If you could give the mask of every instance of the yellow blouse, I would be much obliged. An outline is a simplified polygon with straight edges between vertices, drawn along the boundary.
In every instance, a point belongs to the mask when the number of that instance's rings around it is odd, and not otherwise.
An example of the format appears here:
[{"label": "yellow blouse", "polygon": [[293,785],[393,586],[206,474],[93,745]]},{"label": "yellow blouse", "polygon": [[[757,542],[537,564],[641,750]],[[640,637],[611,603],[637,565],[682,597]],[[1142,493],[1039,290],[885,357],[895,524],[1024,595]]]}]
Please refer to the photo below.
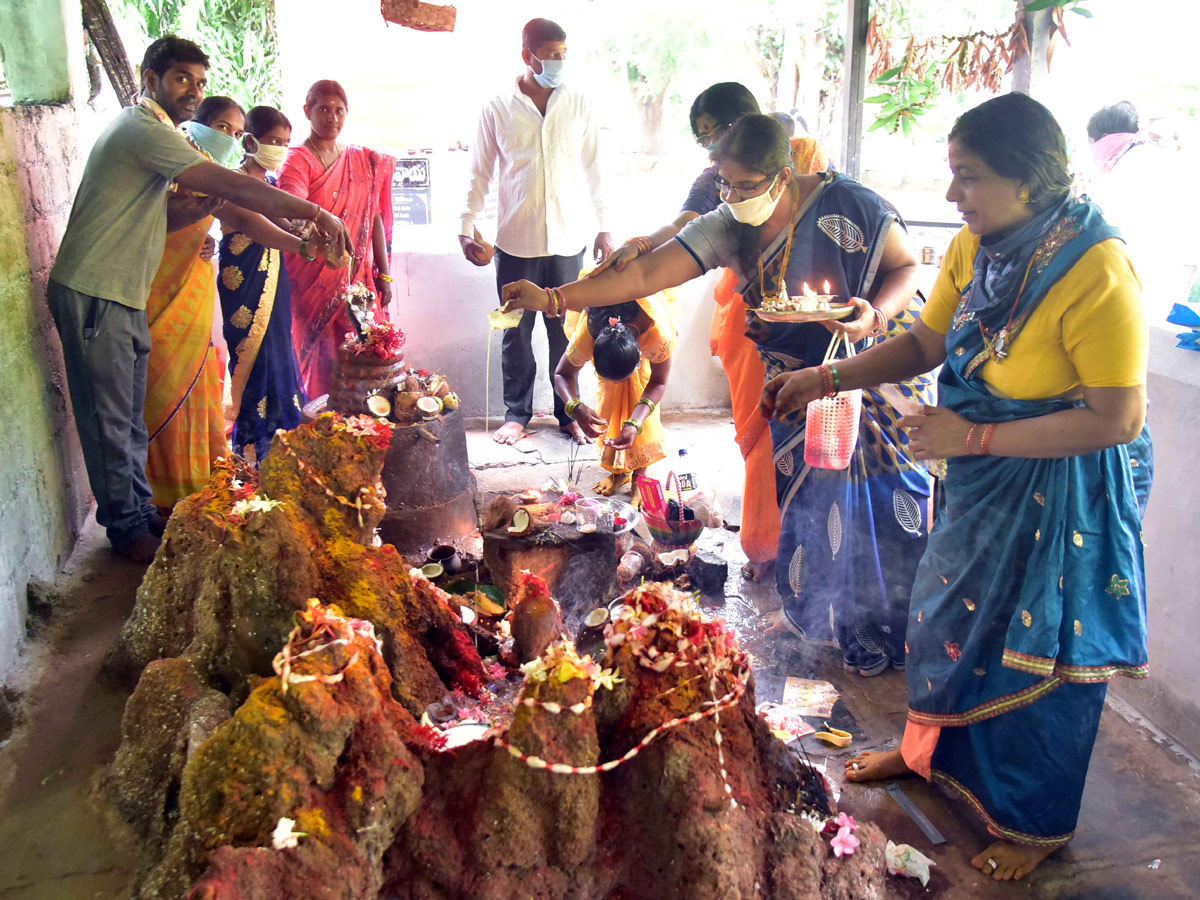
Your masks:
[{"label": "yellow blouse", "polygon": [[[1148,331],[1138,278],[1120,239],[1109,239],[1092,246],[1062,278],[1050,289],[1013,340],[1006,359],[987,361],[980,372],[983,378],[996,392],[1017,399],[1041,399],[1065,395],[1080,387],[1127,387],[1145,384],[1148,352]],[[973,277],[973,261],[981,239],[964,228],[954,237],[920,319],[926,326],[944,335],[948,331],[963,290]]]}]

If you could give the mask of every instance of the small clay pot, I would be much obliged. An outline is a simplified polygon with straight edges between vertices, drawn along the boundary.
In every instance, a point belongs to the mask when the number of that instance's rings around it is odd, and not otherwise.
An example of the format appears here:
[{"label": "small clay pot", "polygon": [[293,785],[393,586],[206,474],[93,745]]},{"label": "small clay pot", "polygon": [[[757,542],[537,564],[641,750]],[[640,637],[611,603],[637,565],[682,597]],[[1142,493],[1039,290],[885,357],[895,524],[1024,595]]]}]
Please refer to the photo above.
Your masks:
[{"label": "small clay pot", "polygon": [[434,547],[427,553],[428,562],[441,565],[446,573],[452,575],[459,573],[462,569],[462,560],[456,548],[450,545],[439,545]]}]

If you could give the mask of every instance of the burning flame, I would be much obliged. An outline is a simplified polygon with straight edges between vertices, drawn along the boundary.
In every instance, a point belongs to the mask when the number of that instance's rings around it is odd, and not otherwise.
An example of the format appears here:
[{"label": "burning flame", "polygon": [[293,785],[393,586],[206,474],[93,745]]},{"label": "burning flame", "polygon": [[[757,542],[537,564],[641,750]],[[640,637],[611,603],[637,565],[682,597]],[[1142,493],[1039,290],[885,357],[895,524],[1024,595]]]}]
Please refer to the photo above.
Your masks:
[{"label": "burning flame", "polygon": [[825,280],[823,286],[823,292],[826,296],[830,294],[830,282],[827,280]]}]

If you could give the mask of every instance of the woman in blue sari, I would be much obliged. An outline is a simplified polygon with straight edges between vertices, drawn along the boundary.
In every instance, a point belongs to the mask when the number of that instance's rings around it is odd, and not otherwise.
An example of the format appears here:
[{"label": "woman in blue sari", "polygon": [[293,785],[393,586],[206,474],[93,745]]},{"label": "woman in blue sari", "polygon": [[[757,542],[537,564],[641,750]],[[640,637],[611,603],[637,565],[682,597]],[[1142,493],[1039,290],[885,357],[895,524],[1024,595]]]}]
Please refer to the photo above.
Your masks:
[{"label": "woman in blue sari", "polygon": [[[1092,202],[1071,197],[1064,136],[1048,110],[1026,95],[1014,93],[991,100],[961,116],[950,133],[949,156],[953,177],[947,197],[962,213],[966,225],[955,239],[921,319],[905,337],[836,366],[842,387],[863,386],[941,367],[938,405],[901,419],[918,458],[947,459],[944,499],[914,584],[908,632],[908,722],[898,751],[861,754],[847,763],[847,778],[857,782],[915,771],[953,790],[973,805],[997,840],[971,862],[994,880],[1022,879],[1073,834],[1108,681],[1119,675],[1146,676],[1146,616],[1141,517],[1152,475],[1152,453],[1145,425],[1147,333],[1139,286],[1120,239]],[[808,369],[778,378],[764,389],[764,411],[782,418],[821,392],[821,371]]]},{"label": "woman in blue sari", "polygon": [[[746,115],[730,128],[712,152],[724,203],[716,210],[690,222],[674,240],[616,270],[560,289],[568,308],[612,305],[651,285],[673,287],[712,268],[731,266],[741,279],[736,289],[746,306],[747,335],[754,341],[769,378],[821,362],[834,332],[844,333],[853,344],[888,343],[911,327],[920,309],[916,265],[896,210],[876,194],[844,176],[824,172],[802,176],[793,171],[790,144],[781,126],[768,115]],[[804,462],[805,424],[802,417],[771,423],[779,507],[782,521],[776,577],[784,603],[780,624],[811,640],[838,640],[847,670],[870,676],[904,664],[904,632],[913,577],[925,543],[930,477],[912,458],[893,402],[918,408],[931,397],[932,380],[920,375],[864,394],[859,443],[848,470],[813,469]],[[800,296],[804,283],[821,286],[828,280],[830,294],[858,300],[855,319],[836,325],[766,323],[753,310],[783,289]],[[546,292],[524,281],[504,288],[514,307],[543,310],[548,304]]]},{"label": "woman in blue sari", "polygon": [[[257,228],[248,228],[244,222],[223,217],[218,287],[223,315],[223,333],[228,347],[232,402],[235,415],[232,440],[233,452],[257,463],[267,454],[275,431],[295,428],[300,422],[302,406],[306,401],[291,333],[292,320],[289,281],[279,250],[258,241],[247,230],[257,236],[268,224],[259,220]],[[281,168],[290,141],[291,125],[285,116],[274,107],[258,106],[247,115],[244,140],[247,152],[240,171],[274,184],[269,172]],[[277,234],[271,245],[283,246],[312,260],[319,246],[272,228]]]}]

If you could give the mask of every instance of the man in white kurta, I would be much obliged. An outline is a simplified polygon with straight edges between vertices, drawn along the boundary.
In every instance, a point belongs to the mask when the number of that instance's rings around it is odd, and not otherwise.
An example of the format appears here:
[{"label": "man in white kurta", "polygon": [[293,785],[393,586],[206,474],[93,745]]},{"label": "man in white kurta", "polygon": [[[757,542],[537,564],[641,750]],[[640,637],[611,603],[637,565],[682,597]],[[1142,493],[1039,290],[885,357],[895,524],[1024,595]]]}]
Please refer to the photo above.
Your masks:
[{"label": "man in white kurta", "polygon": [[[547,19],[533,19],[524,27],[522,57],[526,69],[510,88],[488,102],[481,113],[476,141],[472,149],[471,180],[459,238],[466,259],[481,267],[495,259],[498,291],[506,283],[525,278],[542,287],[558,286],[577,279],[593,226],[598,230],[592,243],[594,256],[601,261],[612,252],[598,150],[598,130],[592,107],[585,95],[563,82],[567,40],[561,27]],[[498,443],[512,443],[521,437],[533,413],[533,393],[537,370],[531,339],[537,313],[526,311],[519,326],[503,332],[502,363],[505,422],[493,437]],[[475,227],[493,179],[498,182],[498,226],[494,249]],[[543,317],[549,340],[548,379],[569,343],[561,318]],[[554,412],[562,431],[581,444],[588,442],[577,424],[565,413],[562,399],[554,394]]]}]

